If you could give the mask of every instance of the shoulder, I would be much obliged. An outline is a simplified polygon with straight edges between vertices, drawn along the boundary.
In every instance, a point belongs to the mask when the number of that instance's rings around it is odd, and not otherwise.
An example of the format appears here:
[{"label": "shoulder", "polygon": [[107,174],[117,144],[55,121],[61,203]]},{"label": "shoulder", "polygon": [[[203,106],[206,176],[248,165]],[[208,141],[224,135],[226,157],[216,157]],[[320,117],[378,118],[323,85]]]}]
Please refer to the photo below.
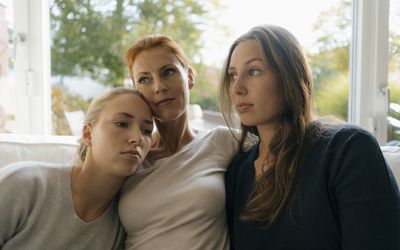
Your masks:
[{"label": "shoulder", "polygon": [[223,126],[218,126],[214,128],[207,130],[204,131],[204,135],[207,136],[211,137],[215,139],[222,139],[228,136],[233,136],[237,134],[237,130],[232,128],[231,129],[227,127]]},{"label": "shoulder", "polygon": [[341,124],[337,125],[324,125],[322,129],[322,137],[330,144],[336,145],[342,147],[348,144],[355,144],[359,145],[364,143],[371,144],[378,146],[376,139],[371,133],[360,127],[356,125],[348,124]]},{"label": "shoulder", "polygon": [[34,186],[42,185],[46,183],[49,177],[59,174],[65,167],[61,165],[57,164],[41,162],[27,161],[22,162],[18,162],[10,164],[0,169],[0,184],[2,187],[7,186],[18,186],[24,189],[30,189]]},{"label": "shoulder", "polygon": [[220,155],[226,162],[226,160],[230,161],[234,155],[238,152],[239,144],[239,137],[235,136],[236,131],[222,126],[220,126],[213,129],[205,131],[200,132],[197,139],[195,144],[196,150],[202,150],[206,152],[210,153],[214,155]]},{"label": "shoulder", "polygon": [[217,145],[218,146],[232,146],[236,148],[238,147],[239,131],[236,129],[231,129],[227,127],[221,126],[219,126],[213,129],[202,131],[200,136],[202,141],[209,141]]}]

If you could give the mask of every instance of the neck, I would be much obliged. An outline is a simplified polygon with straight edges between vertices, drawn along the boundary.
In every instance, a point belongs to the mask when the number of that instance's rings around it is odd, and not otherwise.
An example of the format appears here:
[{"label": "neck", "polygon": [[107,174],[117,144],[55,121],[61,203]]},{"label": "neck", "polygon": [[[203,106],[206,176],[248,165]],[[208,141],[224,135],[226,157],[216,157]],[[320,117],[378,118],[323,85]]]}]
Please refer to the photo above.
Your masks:
[{"label": "neck", "polygon": [[85,222],[90,222],[101,216],[108,208],[124,182],[125,178],[107,176],[101,173],[101,171],[94,171],[96,167],[91,167],[90,164],[85,161],[84,165],[74,167],[71,172],[71,183],[73,206],[77,215]]},{"label": "neck", "polygon": [[181,117],[176,120],[167,122],[156,121],[157,127],[159,134],[160,138],[157,147],[159,152],[160,151],[171,155],[175,153],[181,148],[193,140],[194,136],[194,133],[189,127],[187,116],[187,113],[184,113]]},{"label": "neck", "polygon": [[277,124],[267,123],[269,124],[264,124],[256,127],[260,138],[260,145],[258,151],[258,156],[254,163],[255,173],[255,177],[256,179],[263,175],[263,174],[271,165],[274,160],[274,156],[272,155],[269,149],[270,144],[272,140],[275,135],[279,125]]},{"label": "neck", "polygon": [[270,144],[278,129],[279,125],[280,124],[265,124],[257,126],[257,130],[260,138],[260,142],[266,150],[267,149],[268,149]]}]

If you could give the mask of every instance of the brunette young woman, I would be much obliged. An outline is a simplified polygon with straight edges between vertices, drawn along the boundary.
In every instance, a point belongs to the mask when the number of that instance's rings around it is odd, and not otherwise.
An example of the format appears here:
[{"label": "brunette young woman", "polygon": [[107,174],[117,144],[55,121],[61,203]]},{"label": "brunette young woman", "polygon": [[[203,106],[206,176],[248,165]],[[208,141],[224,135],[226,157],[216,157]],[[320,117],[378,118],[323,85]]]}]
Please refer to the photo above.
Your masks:
[{"label": "brunette young woman", "polygon": [[[377,142],[371,134],[358,127],[347,124],[330,124],[313,119],[312,110],[313,83],[312,76],[305,54],[296,38],[284,28],[269,25],[255,27],[237,39],[231,46],[223,72],[221,91],[221,107],[228,121],[234,108],[240,118],[243,133],[240,139],[240,151],[233,160],[226,175],[227,208],[228,222],[232,249],[240,250],[275,249],[400,249],[400,198],[398,186],[384,158]],[[243,146],[249,135],[257,137],[260,141],[248,150]]]}]

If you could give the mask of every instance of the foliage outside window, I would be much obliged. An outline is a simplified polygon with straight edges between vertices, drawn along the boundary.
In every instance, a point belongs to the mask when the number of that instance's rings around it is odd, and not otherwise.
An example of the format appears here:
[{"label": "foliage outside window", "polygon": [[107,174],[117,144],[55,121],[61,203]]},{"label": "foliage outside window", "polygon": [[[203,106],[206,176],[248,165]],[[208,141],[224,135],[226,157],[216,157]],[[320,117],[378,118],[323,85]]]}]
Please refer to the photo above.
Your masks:
[{"label": "foliage outside window", "polygon": [[[124,57],[124,53],[133,41],[146,34],[159,33],[170,35],[181,45],[192,62],[197,73],[196,86],[191,93],[191,103],[198,103],[204,109],[217,110],[216,98],[222,64],[210,67],[202,58],[201,51],[206,42],[202,36],[205,26],[214,20],[215,26],[221,29],[221,37],[236,27],[229,27],[228,32],[216,24],[216,17],[220,8],[219,1],[211,0],[204,1],[186,0],[121,0],[111,1],[99,0],[93,1],[51,0],[51,15],[53,95],[53,129],[55,134],[70,134],[68,124],[63,120],[65,111],[85,110],[90,99],[86,99],[74,93],[69,93],[64,83],[64,79],[71,76],[88,77],[106,86],[120,86],[130,79]],[[349,53],[351,34],[351,0],[338,0],[337,4],[320,13],[314,25],[314,31],[316,35],[316,49],[307,52],[312,69],[315,88],[315,104],[318,115],[334,115],[347,121],[348,109],[349,69]],[[395,72],[399,67],[399,50],[400,45],[399,32],[390,31],[390,55],[389,67],[391,72]],[[400,98],[399,82],[389,81],[393,101]],[[75,101],[65,101],[71,98]]]},{"label": "foliage outside window", "polygon": [[[192,102],[199,103],[203,108],[216,109],[215,99],[218,81],[218,70],[207,66],[203,63],[200,52],[204,42],[201,38],[205,21],[210,18],[212,11],[218,7],[218,1],[172,0],[153,1],[141,0],[92,1],[54,0],[51,3],[51,33],[52,39],[51,58],[53,82],[53,134],[70,134],[63,112],[67,111],[78,110],[87,106],[82,104],[80,97],[67,92],[68,90],[64,85],[64,79],[71,76],[88,77],[106,86],[114,87],[123,85],[129,75],[125,60],[124,54],[133,41],[147,34],[161,33],[172,36],[183,48],[185,52],[192,61],[193,65],[197,72],[196,89],[192,93]],[[78,99],[66,103],[67,98]]]}]

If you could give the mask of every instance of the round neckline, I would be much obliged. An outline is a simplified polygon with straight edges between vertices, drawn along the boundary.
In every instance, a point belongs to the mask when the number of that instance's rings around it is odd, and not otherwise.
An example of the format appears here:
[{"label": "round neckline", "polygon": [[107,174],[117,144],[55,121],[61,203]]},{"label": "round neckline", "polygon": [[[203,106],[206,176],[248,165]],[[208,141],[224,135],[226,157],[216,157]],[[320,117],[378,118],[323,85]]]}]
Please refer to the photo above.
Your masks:
[{"label": "round neckline", "polygon": [[178,151],[171,155],[158,159],[153,162],[151,162],[145,158],[142,164],[143,167],[141,171],[136,172],[134,175],[140,174],[144,174],[149,172],[153,170],[159,166],[162,165],[163,162],[186,150],[191,147],[192,144],[197,141],[206,133],[207,133],[208,130],[201,130],[203,131],[198,131],[198,132],[190,142],[180,148]]},{"label": "round neckline", "polygon": [[89,222],[86,222],[82,219],[80,217],[76,212],[74,207],[72,195],[72,173],[74,166],[73,164],[68,170],[67,168],[67,178],[63,178],[68,184],[69,185],[64,185],[70,187],[67,189],[63,188],[67,194],[68,198],[69,197],[68,201],[68,205],[71,212],[76,219],[81,223],[85,225],[91,225],[96,223],[99,221],[103,220],[107,215],[114,205],[115,204],[115,200],[114,198],[106,209],[100,216],[93,220]]}]

